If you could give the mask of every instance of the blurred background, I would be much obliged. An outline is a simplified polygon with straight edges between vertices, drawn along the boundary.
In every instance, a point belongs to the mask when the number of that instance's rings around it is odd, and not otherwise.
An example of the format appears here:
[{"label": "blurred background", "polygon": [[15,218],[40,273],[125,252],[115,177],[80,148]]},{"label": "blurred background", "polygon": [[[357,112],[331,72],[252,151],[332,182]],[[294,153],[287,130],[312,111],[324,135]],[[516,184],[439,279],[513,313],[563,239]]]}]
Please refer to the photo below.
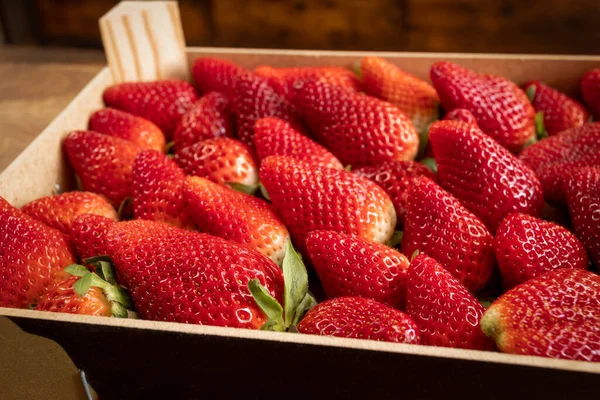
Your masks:
[{"label": "blurred background", "polygon": [[[514,53],[600,54],[600,0],[241,0],[179,0],[185,34],[188,45],[211,46],[310,49],[412,51]],[[0,19],[3,43],[22,46],[50,46],[101,49],[97,19],[116,4],[116,0],[0,0]]]}]

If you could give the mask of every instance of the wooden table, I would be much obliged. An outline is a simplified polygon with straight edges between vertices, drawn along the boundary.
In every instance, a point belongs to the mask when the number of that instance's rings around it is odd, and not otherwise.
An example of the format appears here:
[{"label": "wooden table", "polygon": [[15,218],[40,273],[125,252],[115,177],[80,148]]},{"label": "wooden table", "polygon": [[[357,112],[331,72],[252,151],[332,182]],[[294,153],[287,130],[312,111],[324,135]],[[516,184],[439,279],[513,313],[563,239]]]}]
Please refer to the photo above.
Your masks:
[{"label": "wooden table", "polygon": [[0,47],[0,171],[4,170],[20,153],[52,120],[106,63],[102,52],[73,50]]}]

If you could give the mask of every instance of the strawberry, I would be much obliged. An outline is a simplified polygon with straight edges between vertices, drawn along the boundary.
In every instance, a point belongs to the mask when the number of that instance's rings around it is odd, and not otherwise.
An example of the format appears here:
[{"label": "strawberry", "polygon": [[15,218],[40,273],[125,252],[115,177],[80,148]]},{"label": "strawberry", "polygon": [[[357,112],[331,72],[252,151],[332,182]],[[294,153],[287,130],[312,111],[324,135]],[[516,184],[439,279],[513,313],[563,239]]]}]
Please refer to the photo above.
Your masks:
[{"label": "strawberry", "polygon": [[302,126],[300,117],[295,109],[284,96],[278,93],[273,87],[269,85],[268,80],[253,73],[249,72],[238,76],[235,82],[233,101],[233,108],[236,119],[238,131],[237,135],[240,140],[251,147],[253,146],[254,126],[255,122],[261,118],[266,117],[276,117],[289,122],[293,127],[298,128]]},{"label": "strawberry", "polygon": [[123,111],[112,108],[105,108],[94,112],[90,118],[89,125],[90,130],[121,138],[132,142],[143,148],[161,151],[165,151],[165,137],[161,130],[152,122],[148,120]]},{"label": "strawberry", "polygon": [[198,177],[188,177],[185,182],[183,194],[186,208],[199,230],[241,244],[258,251],[280,265],[283,259],[285,242],[289,239],[289,234],[286,228],[266,201],[212,182],[206,179]]},{"label": "strawberry", "polygon": [[484,288],[490,279],[494,259],[493,250],[493,238],[481,220],[460,204],[458,200],[427,178],[423,177],[414,180],[408,192],[406,221],[401,244],[402,253],[411,256],[417,251],[422,252],[435,259],[471,291],[476,292]]},{"label": "strawberry", "polygon": [[256,329],[260,328],[267,319],[252,297],[247,286],[250,279],[257,278],[270,294],[280,300],[283,296],[283,280],[281,271],[272,261],[255,251],[214,236],[184,230],[154,221],[134,220],[114,224],[107,234],[107,247],[116,269],[130,293],[136,308],[143,319]]},{"label": "strawberry", "polygon": [[331,153],[328,150],[293,128],[289,123],[280,119],[272,117],[258,119],[254,127],[254,143],[257,155],[260,160],[273,155],[290,156],[325,167],[340,169],[344,169],[339,160]]},{"label": "strawberry", "polygon": [[549,136],[551,136],[570,128],[581,126],[589,120],[589,115],[586,109],[580,103],[564,94],[538,81],[530,81],[523,85],[523,90],[525,90],[535,111],[539,113],[543,113],[543,129],[539,129]]},{"label": "strawberry", "polygon": [[244,74],[248,70],[229,61],[212,57],[199,57],[193,62],[192,71],[193,78],[201,93],[208,93],[213,91],[220,92],[230,97],[234,86],[234,83],[238,75]]},{"label": "strawberry", "polygon": [[477,121],[473,115],[469,110],[460,108],[456,108],[445,115],[443,119],[448,120],[460,121],[478,126]]},{"label": "strawberry", "polygon": [[337,86],[333,86],[322,80],[304,82],[294,93],[294,103],[320,142],[331,151],[345,165],[351,164],[352,166],[375,165],[383,161],[415,159],[418,149],[418,134],[411,122],[399,109],[387,102]]},{"label": "strawberry", "polygon": [[600,123],[587,123],[582,126],[569,129],[532,145],[522,151],[519,156],[522,161],[534,170],[542,185],[546,200],[559,205],[564,204],[564,186],[569,176],[579,168],[589,166],[600,166]]},{"label": "strawberry", "polygon": [[431,80],[439,96],[444,109],[449,112],[458,108],[467,109],[474,115],[481,130],[512,152],[517,152],[529,141],[535,139],[534,110],[526,95],[520,88],[510,81],[502,77],[490,75],[481,75],[461,66],[445,61],[440,61],[432,65],[430,72]]},{"label": "strawberry", "polygon": [[220,137],[221,138],[208,139],[182,149],[176,152],[174,159],[181,168],[189,175],[193,175],[207,178],[217,183],[238,183],[249,186],[257,185],[258,181],[258,166],[253,157],[252,152],[248,146],[241,142],[232,138]]},{"label": "strawberry", "polygon": [[404,291],[406,272],[409,265],[408,259],[401,253],[385,245],[330,231],[313,231],[307,236],[306,243],[307,250],[313,265],[318,275],[328,298],[348,296],[356,296],[370,299],[400,309],[404,308]]},{"label": "strawberry", "polygon": [[597,311],[600,307],[600,276],[584,270],[560,268],[519,285],[498,298],[486,311],[481,321],[481,326],[484,333],[494,339],[501,352],[576,360],[600,361],[600,315]]},{"label": "strawberry", "polygon": [[105,198],[95,193],[74,191],[58,195],[42,197],[29,203],[22,207],[21,211],[33,218],[45,223],[45,224],[68,235],[74,221],[79,215],[88,214],[92,214],[105,217],[116,221],[118,218],[117,212]]},{"label": "strawberry", "polygon": [[574,231],[588,251],[590,257],[596,264],[600,268],[600,223],[600,168],[582,168],[572,175],[568,181],[566,187],[566,197]]},{"label": "strawberry", "polygon": [[98,267],[95,273],[90,271],[85,266],[74,264],[69,266],[64,270],[73,275],[57,284],[44,294],[34,310],[108,317],[126,318],[134,315],[127,311],[133,307],[130,297],[126,290],[118,285],[114,279],[114,272],[107,262],[103,268]]},{"label": "strawberry", "polygon": [[420,344],[420,333],[416,324],[409,316],[402,312],[370,299],[355,297],[340,297],[328,300],[319,304],[307,313],[298,326],[298,332],[305,334],[319,335],[402,343],[415,344]]},{"label": "strawberry", "polygon": [[504,287],[508,289],[558,268],[588,269],[588,258],[583,246],[575,236],[565,228],[551,222],[541,220],[525,214],[510,214],[500,225],[496,233],[494,247]]},{"label": "strawberry", "polygon": [[510,213],[520,212],[536,216],[541,214],[544,202],[541,185],[533,171],[512,154],[473,125],[455,121],[438,121],[430,127],[429,138],[437,164],[439,184],[453,195],[467,208],[483,221],[493,234],[502,220]]},{"label": "strawberry", "polygon": [[43,223],[32,218],[10,205],[7,201],[0,197],[0,307],[6,307],[25,308],[36,303],[53,284],[66,278],[68,274],[62,269],[73,263],[75,259],[63,234],[59,231],[49,227]]},{"label": "strawberry", "polygon": [[394,205],[397,217],[397,222],[399,226],[404,226],[406,215],[406,211],[408,192],[414,177],[424,176],[436,181],[436,175],[428,168],[422,164],[412,161],[389,161],[373,166],[360,167],[353,170],[354,173],[367,178],[378,184],[390,197]]},{"label": "strawberry", "polygon": [[479,326],[484,308],[462,284],[432,258],[420,253],[411,261],[406,280],[406,313],[411,316],[421,331],[422,344],[436,346],[482,350],[489,350],[493,349],[493,344],[481,331]]},{"label": "strawberry", "polygon": [[407,73],[381,57],[370,56],[361,58],[360,69],[364,90],[368,94],[389,102],[399,108],[413,123],[418,132],[424,131],[430,123],[438,119],[438,112],[439,98],[434,88],[427,82]]},{"label": "strawberry", "polygon": [[183,116],[176,126],[173,138],[175,151],[197,143],[203,140],[226,136],[232,138],[235,134],[230,106],[230,102],[225,95],[217,92],[212,92],[200,98]]},{"label": "strawberry", "polygon": [[308,233],[315,230],[329,230],[356,236],[363,239],[381,243],[387,242],[393,234],[396,218],[392,202],[382,189],[374,183],[364,178],[345,171],[321,167],[287,156],[271,156],[262,161],[260,169],[260,178],[277,212],[288,228],[298,248],[305,254],[305,240]]},{"label": "strawberry", "polygon": [[595,119],[600,119],[600,69],[593,69],[585,73],[581,81],[580,87],[582,95],[588,108]]},{"label": "strawberry", "polygon": [[269,84],[279,93],[290,99],[295,86],[303,82],[315,79],[322,79],[332,85],[337,86],[344,87],[357,92],[361,90],[361,83],[357,76],[351,71],[347,69],[339,67],[305,67],[275,68],[268,66],[259,66],[254,71],[254,73],[269,80]]},{"label": "strawberry", "polygon": [[132,168],[135,157],[143,149],[132,142],[116,137],[90,131],[73,131],[64,139],[64,148],[71,165],[81,182],[83,190],[97,193],[103,195],[111,202],[113,206],[118,207],[127,197],[131,197],[132,191]]},{"label": "strawberry", "polygon": [[186,176],[182,169],[172,160],[163,153],[150,150],[145,150],[136,156],[133,168],[133,184],[134,212],[135,218],[146,219],[170,224],[177,227],[188,228],[192,226],[187,212],[184,207],[183,198],[183,187]]},{"label": "strawberry", "polygon": [[85,214],[77,217],[73,221],[69,235],[69,240],[74,250],[81,260],[83,260],[94,257],[108,254],[105,243],[106,234],[115,221],[111,219],[102,216],[89,214]]},{"label": "strawberry", "polygon": [[144,118],[153,122],[161,129],[167,139],[171,139],[177,123],[181,118],[193,105],[198,99],[198,95],[192,85],[184,81],[173,79],[150,82],[127,82],[114,85],[106,89],[103,94],[103,98],[106,105]]}]

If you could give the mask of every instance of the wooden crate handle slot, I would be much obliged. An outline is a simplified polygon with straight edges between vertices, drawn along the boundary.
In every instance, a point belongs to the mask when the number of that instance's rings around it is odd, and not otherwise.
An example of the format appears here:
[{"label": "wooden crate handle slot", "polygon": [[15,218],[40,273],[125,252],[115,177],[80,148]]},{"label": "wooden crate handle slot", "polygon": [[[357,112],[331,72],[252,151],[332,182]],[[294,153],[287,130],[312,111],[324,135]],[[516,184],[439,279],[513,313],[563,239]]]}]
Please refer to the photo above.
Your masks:
[{"label": "wooden crate handle slot", "polygon": [[115,83],[130,81],[147,81],[160,79],[175,78],[189,80],[189,72],[185,42],[178,5],[176,1],[125,1],[120,3],[113,8],[99,20],[99,24],[102,40],[106,55]]}]

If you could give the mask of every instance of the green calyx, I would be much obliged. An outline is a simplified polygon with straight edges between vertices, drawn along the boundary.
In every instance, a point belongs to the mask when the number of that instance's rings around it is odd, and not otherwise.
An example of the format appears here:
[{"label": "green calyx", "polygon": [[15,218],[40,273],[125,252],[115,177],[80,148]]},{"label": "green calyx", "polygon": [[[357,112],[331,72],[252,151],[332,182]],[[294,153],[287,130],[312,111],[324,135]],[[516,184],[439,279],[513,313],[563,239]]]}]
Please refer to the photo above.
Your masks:
[{"label": "green calyx", "polygon": [[544,125],[544,115],[543,111],[540,111],[536,113],[534,121],[535,122],[535,126],[537,139],[543,139],[548,137],[548,135]]},{"label": "green calyx", "polygon": [[119,206],[118,211],[118,215],[120,220],[124,219],[125,215],[124,214],[127,210],[133,203],[134,199],[130,197],[126,197],[121,203]]},{"label": "green calyx", "polygon": [[530,85],[526,90],[526,94],[530,102],[533,103],[535,96],[536,92],[536,88],[535,85]]},{"label": "green calyx", "polygon": [[83,265],[77,264],[72,264],[66,267],[65,271],[74,276],[80,277],[73,286],[73,290],[80,296],[84,296],[88,292],[91,287],[96,287],[101,289],[111,306],[112,317],[121,318],[134,318],[137,316],[133,312],[133,303],[129,295],[128,291],[117,283],[114,268],[107,255],[85,259],[84,262],[95,267],[95,272],[93,272]]},{"label": "green calyx", "polygon": [[236,191],[250,195],[252,195],[258,190],[259,186],[258,184],[256,185],[246,185],[241,183],[235,182],[227,182],[226,185]]},{"label": "green calyx", "polygon": [[428,168],[434,173],[437,174],[438,171],[437,166],[436,160],[433,158],[424,158],[419,161],[419,162],[424,165]]},{"label": "green calyx", "polygon": [[386,244],[388,246],[393,248],[398,246],[401,242],[403,235],[403,231],[395,231],[390,239]]},{"label": "green calyx", "polygon": [[267,322],[261,327],[262,330],[281,331],[293,332],[297,331],[295,327],[306,313],[309,310],[316,305],[316,301],[308,290],[308,277],[306,269],[299,255],[292,246],[291,241],[286,241],[285,254],[282,266],[284,281],[284,302],[283,306],[274,298],[270,294],[260,283],[258,279],[249,280],[248,287],[257,304],[268,318]]},{"label": "green calyx", "polygon": [[173,141],[169,142],[168,142],[165,147],[165,153],[169,155],[169,154],[173,154],[174,150],[174,148],[175,142]]},{"label": "green calyx", "polygon": [[264,199],[268,201],[272,201],[271,200],[267,191],[267,190],[264,185],[260,182],[259,182],[258,186],[261,194]]}]

